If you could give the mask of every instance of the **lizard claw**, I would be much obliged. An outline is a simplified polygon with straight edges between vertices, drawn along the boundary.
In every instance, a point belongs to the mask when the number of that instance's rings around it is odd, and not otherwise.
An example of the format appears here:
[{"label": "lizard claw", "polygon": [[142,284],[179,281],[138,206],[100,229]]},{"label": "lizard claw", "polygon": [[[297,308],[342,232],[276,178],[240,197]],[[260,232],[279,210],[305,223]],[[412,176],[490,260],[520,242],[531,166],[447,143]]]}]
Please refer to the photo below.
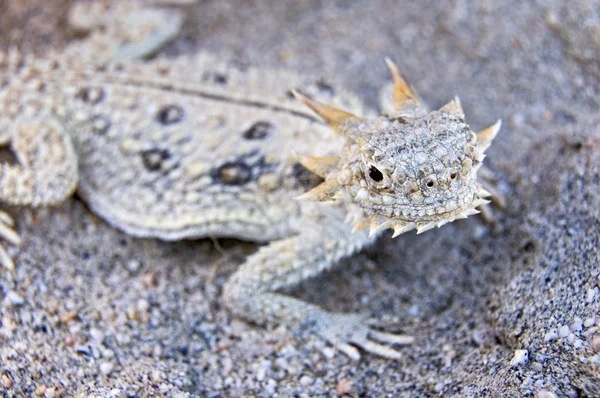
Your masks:
[{"label": "lizard claw", "polygon": [[[21,244],[21,239],[17,232],[13,229],[14,225],[14,221],[11,216],[7,213],[0,210],[0,238],[2,238],[17,246]],[[0,265],[12,272],[15,268],[14,263],[12,259],[0,243]]]},{"label": "lizard claw", "polygon": [[402,353],[390,346],[397,344],[405,345],[414,343],[414,337],[381,332],[371,328],[367,324],[368,316],[361,314],[345,314],[331,313],[323,311],[319,311],[310,316],[310,321],[312,331],[330,343],[353,360],[360,360],[360,352],[355,346],[359,347],[366,352],[390,359],[401,359]]}]

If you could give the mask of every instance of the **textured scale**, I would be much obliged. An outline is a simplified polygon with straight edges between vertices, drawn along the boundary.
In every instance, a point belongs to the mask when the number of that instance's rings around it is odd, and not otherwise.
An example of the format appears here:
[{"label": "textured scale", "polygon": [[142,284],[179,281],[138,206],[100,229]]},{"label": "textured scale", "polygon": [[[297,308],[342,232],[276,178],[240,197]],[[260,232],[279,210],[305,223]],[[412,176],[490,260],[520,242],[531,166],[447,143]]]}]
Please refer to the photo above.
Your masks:
[{"label": "textured scale", "polygon": [[[393,229],[393,238],[416,228],[418,234],[479,212],[476,208],[487,203],[490,188],[476,178],[488,147],[500,129],[500,122],[476,134],[467,126],[458,97],[437,111],[428,111],[391,61],[387,60],[393,78],[392,103],[384,114],[373,118],[357,98],[320,80],[285,71],[237,67],[204,53],[192,58],[168,59],[146,62],[117,61],[155,52],[171,35],[170,29],[160,30],[160,23],[148,40],[111,45],[97,57],[77,57],[72,49],[38,59],[13,51],[0,55],[0,143],[12,147],[17,163],[0,162],[0,200],[9,204],[43,206],[65,201],[75,189],[91,210],[115,227],[135,236],[168,240],[221,235],[270,243],[248,258],[224,286],[223,301],[234,314],[262,325],[283,323],[304,333],[315,333],[352,358],[360,358],[356,346],[374,354],[394,359],[402,355],[393,345],[412,343],[412,337],[386,333],[369,328],[363,315],[329,313],[316,306],[276,292],[326,270],[340,260],[373,242],[382,230]],[[20,240],[9,215],[0,211],[0,236],[17,245]],[[10,257],[0,245],[0,262],[12,268]]]}]

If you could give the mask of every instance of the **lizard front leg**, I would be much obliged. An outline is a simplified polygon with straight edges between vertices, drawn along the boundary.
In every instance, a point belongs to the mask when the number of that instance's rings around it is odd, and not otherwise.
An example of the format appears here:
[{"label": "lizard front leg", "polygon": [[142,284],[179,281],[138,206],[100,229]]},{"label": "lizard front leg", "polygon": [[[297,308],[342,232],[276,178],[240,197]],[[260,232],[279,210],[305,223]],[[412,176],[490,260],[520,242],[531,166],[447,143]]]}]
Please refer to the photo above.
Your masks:
[{"label": "lizard front leg", "polygon": [[[0,202],[21,206],[26,205],[34,207],[54,205],[62,202],[74,192],[78,180],[77,157],[70,137],[59,122],[51,118],[42,118],[36,121],[15,120],[10,123],[5,120],[0,120],[0,126],[7,126],[6,133],[1,137],[0,145],[9,145],[16,159],[17,164],[11,164],[7,162],[0,162]],[[14,229],[14,222],[8,213],[0,210],[0,237],[18,246],[22,240]],[[14,270],[14,262],[0,243],[0,265],[10,270]]]},{"label": "lizard front leg", "polygon": [[304,225],[297,235],[271,243],[249,258],[229,280],[224,289],[224,302],[237,315],[253,322],[265,325],[281,323],[299,328],[303,332],[316,334],[330,343],[353,359],[360,359],[359,351],[353,346],[359,346],[364,350],[384,357],[396,359],[400,357],[400,352],[393,348],[380,343],[395,344],[407,344],[413,341],[412,337],[379,332],[366,325],[367,317],[362,314],[344,314],[327,312],[317,306],[276,292],[280,288],[296,284],[329,268],[342,258],[351,254],[373,241],[364,230],[352,234],[339,212],[335,214],[322,215],[319,224]]}]

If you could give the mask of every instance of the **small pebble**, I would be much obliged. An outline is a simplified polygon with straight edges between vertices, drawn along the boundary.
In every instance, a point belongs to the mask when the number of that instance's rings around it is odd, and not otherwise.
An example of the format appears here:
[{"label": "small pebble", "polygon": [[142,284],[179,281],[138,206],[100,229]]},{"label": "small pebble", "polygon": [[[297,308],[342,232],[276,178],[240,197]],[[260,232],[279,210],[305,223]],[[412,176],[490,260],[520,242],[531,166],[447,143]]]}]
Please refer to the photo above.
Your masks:
[{"label": "small pebble", "polygon": [[574,332],[579,332],[582,330],[583,326],[583,322],[580,317],[575,317],[573,322],[570,326],[570,330]]},{"label": "small pebble", "polygon": [[600,353],[600,337],[595,337],[592,341],[591,346],[594,352],[599,353]]},{"label": "small pebble", "polygon": [[46,393],[47,388],[44,384],[37,386],[35,390],[35,395],[40,396],[44,395],[45,391]]},{"label": "small pebble", "polygon": [[7,389],[11,388],[13,384],[12,380],[5,375],[3,375],[2,378],[2,386]]},{"label": "small pebble", "polygon": [[44,394],[44,398],[54,398],[55,396],[55,390],[54,388],[50,388],[46,390]]},{"label": "small pebble", "polygon": [[313,378],[309,376],[305,375],[300,378],[299,383],[303,386],[308,386],[312,384],[313,382]]},{"label": "small pebble", "polygon": [[537,398],[557,398],[557,397],[553,392],[546,390],[539,390],[535,396]]},{"label": "small pebble", "polygon": [[19,306],[23,305],[25,301],[24,301],[23,297],[14,291],[10,290],[6,295],[5,299],[8,304],[14,306]]},{"label": "small pebble", "polygon": [[511,367],[516,367],[527,363],[529,359],[529,354],[527,350],[524,350],[520,349],[515,351],[514,355],[510,362]]},{"label": "small pebble", "polygon": [[558,335],[558,332],[556,328],[552,328],[548,333],[546,333],[544,337],[544,341],[548,342],[553,340],[557,339]]},{"label": "small pebble", "polygon": [[114,366],[112,362],[104,362],[100,364],[99,368],[101,373],[107,376],[108,375],[113,371]]},{"label": "small pebble", "polygon": [[60,320],[59,318],[60,323],[65,324],[75,320],[78,318],[78,313],[74,311],[69,311],[60,316]]},{"label": "small pebble", "polygon": [[137,272],[140,268],[141,264],[140,261],[136,260],[129,260],[126,265],[128,270],[133,273]]},{"label": "small pebble", "polygon": [[595,318],[593,317],[589,317],[584,320],[584,327],[591,327],[595,322]]},{"label": "small pebble", "polygon": [[597,292],[597,288],[591,288],[587,290],[586,295],[586,302],[589,303],[593,302]]},{"label": "small pebble", "polygon": [[349,394],[352,390],[353,384],[352,380],[348,379],[342,379],[338,381],[336,388],[336,393],[339,395],[344,395]]},{"label": "small pebble", "polygon": [[96,328],[91,328],[90,331],[90,337],[98,344],[102,344],[103,341],[105,336],[104,337],[104,333],[100,330]]},{"label": "small pebble", "polygon": [[565,337],[569,335],[570,331],[570,329],[568,325],[563,325],[558,329],[558,333],[560,337]]}]

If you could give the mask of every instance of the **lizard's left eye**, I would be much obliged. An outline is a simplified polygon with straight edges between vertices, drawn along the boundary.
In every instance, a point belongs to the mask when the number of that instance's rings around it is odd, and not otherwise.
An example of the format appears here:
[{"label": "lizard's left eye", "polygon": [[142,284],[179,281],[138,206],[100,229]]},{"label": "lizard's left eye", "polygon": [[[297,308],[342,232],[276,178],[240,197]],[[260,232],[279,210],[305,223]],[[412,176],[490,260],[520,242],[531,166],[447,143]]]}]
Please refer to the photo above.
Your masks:
[{"label": "lizard's left eye", "polygon": [[370,166],[368,173],[370,178],[374,181],[377,182],[381,182],[383,179],[383,175],[376,167],[372,166]]}]

